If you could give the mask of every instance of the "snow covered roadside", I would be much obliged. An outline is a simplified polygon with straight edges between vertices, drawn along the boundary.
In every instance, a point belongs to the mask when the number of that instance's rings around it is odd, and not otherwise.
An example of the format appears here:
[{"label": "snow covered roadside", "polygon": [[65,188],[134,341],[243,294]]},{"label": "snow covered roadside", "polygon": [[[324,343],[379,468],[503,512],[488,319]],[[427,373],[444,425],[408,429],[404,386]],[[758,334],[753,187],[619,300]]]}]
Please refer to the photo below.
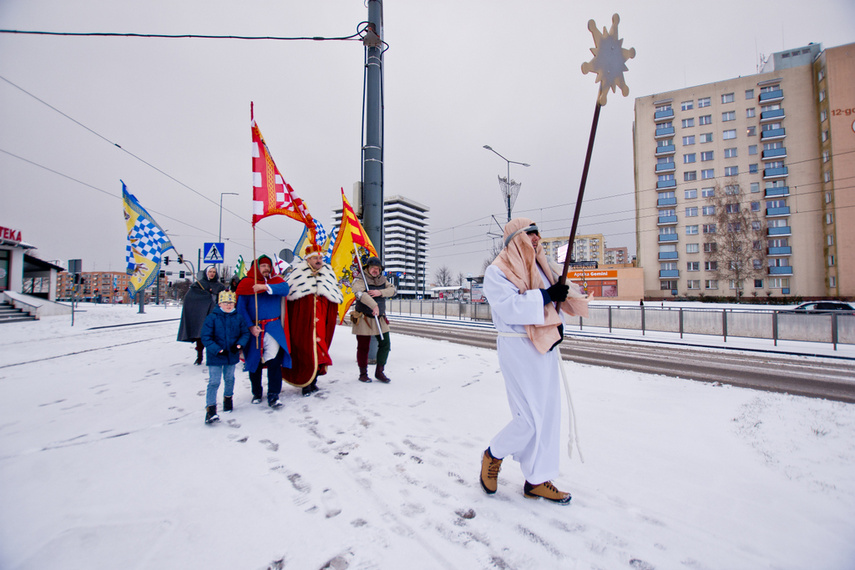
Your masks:
[{"label": "snow covered roadside", "polygon": [[206,368],[194,366],[191,345],[175,342],[178,321],[91,330],[94,326],[177,318],[181,309],[150,307],[140,316],[134,307],[85,306],[72,327],[65,316],[0,326],[0,568],[174,569],[295,568],[709,568],[852,568],[855,552],[855,405],[703,384],[569,363],[585,463],[563,457],[559,487],[573,492],[573,503],[565,508],[523,498],[521,473],[513,460],[504,462],[498,494],[488,498],[477,484],[480,452],[510,417],[495,352],[393,334],[389,385],[356,382],[355,341],[348,328],[339,328],[332,346],[334,366],[321,382],[322,394],[307,398],[286,386],[281,411],[251,404],[247,374],[238,373],[235,410],[215,426],[203,425]]}]

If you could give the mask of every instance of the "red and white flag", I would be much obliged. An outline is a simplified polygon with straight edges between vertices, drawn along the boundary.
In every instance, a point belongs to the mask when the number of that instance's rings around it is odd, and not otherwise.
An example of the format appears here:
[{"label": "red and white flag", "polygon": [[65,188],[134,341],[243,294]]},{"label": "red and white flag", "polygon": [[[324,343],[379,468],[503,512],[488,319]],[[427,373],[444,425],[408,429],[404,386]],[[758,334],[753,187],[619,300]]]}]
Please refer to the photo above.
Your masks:
[{"label": "red and white flag", "polygon": [[255,121],[253,116],[251,120],[252,142],[253,201],[252,226],[264,218],[271,215],[284,215],[292,218],[306,225],[313,239],[316,231],[312,217],[305,204],[284,179],[277,168]]}]

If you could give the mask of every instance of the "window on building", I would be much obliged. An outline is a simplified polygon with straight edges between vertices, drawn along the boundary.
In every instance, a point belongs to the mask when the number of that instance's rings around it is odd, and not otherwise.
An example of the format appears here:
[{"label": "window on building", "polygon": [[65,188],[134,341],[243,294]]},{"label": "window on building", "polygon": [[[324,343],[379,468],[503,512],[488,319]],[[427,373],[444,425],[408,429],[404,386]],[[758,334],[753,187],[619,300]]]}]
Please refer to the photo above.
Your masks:
[{"label": "window on building", "polygon": [[761,203],[758,201],[752,201],[750,204],[750,210],[753,212],[759,212],[761,209]]},{"label": "window on building", "polygon": [[702,179],[710,179],[715,178],[714,169],[706,169],[701,171],[701,175]]},{"label": "window on building", "polygon": [[836,276],[829,276],[829,287],[834,288],[836,288],[837,287],[836,282]]},{"label": "window on building", "polygon": [[681,127],[684,128],[694,127],[694,118],[687,118],[681,120]]},{"label": "window on building", "polygon": [[710,290],[717,290],[718,288],[718,281],[716,280],[705,280],[705,289]]},{"label": "window on building", "polygon": [[717,252],[717,243],[713,242],[707,242],[709,243],[704,243],[704,253],[713,253]]},{"label": "window on building", "polygon": [[828,113],[827,115],[827,110],[824,109],[820,111],[820,120],[821,122],[825,122],[827,119]]},{"label": "window on building", "polygon": [[828,162],[830,158],[830,154],[829,151],[825,150],[827,151],[823,151],[822,155],[822,159],[823,163],[824,163]]},{"label": "window on building", "polygon": [[694,134],[689,136],[684,136],[682,139],[682,144],[685,146],[694,145],[695,143],[695,138]]},{"label": "window on building", "polygon": [[758,153],[758,149],[757,145],[749,145],[748,149],[749,153],[749,155],[755,155]]},{"label": "window on building", "polygon": [[704,224],[702,230],[704,234],[715,234],[716,232],[716,224]]},{"label": "window on building", "polygon": [[664,280],[660,282],[660,290],[667,291],[672,291],[677,289],[677,280]]},{"label": "window on building", "polygon": [[684,198],[687,199],[696,199],[698,196],[697,189],[686,189],[684,192]]},{"label": "window on building", "polygon": [[727,111],[722,113],[722,120],[723,122],[734,121],[735,119],[735,111]]},{"label": "window on building", "polygon": [[754,97],[754,89],[748,89],[746,90],[745,91],[745,99],[748,100],[753,99]]},{"label": "window on building", "polygon": [[734,129],[729,129],[731,130],[727,130],[723,131],[723,139],[726,140],[731,140],[736,138],[736,130]]},{"label": "window on building", "polygon": [[697,235],[698,233],[699,226],[697,225],[687,225],[686,228],[686,235]]},{"label": "window on building", "polygon": [[746,136],[756,136],[756,127],[754,126],[748,126],[746,129]]},{"label": "window on building", "polygon": [[701,152],[701,161],[710,161],[714,160],[714,151],[705,151]]},{"label": "window on building", "polygon": [[715,195],[715,188],[713,187],[709,187],[707,188],[702,188],[701,195],[703,198],[707,198],[714,197]]},{"label": "window on building", "polygon": [[683,154],[683,162],[684,164],[693,163],[696,161],[696,154],[694,153]]},{"label": "window on building", "polygon": [[659,234],[660,236],[669,235],[676,235],[677,233],[676,228],[673,226],[664,226],[659,228]]},{"label": "window on building", "polygon": [[687,283],[687,289],[692,290],[699,290],[700,288],[700,280],[688,280]]},{"label": "window on building", "polygon": [[705,261],[704,263],[704,267],[705,271],[717,271],[717,261]]},{"label": "window on building", "polygon": [[708,143],[713,142],[713,133],[704,133],[700,134],[700,143]]},{"label": "window on building", "polygon": [[730,280],[729,282],[729,286],[731,290],[742,290],[743,288],[743,283],[740,279],[739,281],[735,280]]},{"label": "window on building", "polygon": [[736,147],[731,147],[729,148],[725,148],[724,151],[724,157],[727,158],[734,158],[738,156],[738,151]]},{"label": "window on building", "polygon": [[685,210],[685,217],[697,217],[698,215],[698,207],[686,207]]},{"label": "window on building", "polygon": [[681,103],[681,110],[683,111],[692,110],[693,108],[693,102],[694,101],[690,100],[689,101],[685,101]]},{"label": "window on building", "polygon": [[688,172],[684,172],[684,181],[692,181],[697,180],[697,171],[686,171]]},{"label": "window on building", "polygon": [[756,112],[754,107],[752,107],[746,109],[746,118],[752,118],[756,116]]},{"label": "window on building", "polygon": [[725,205],[725,212],[729,214],[739,213],[740,209],[740,204],[738,203],[730,203]]},{"label": "window on building", "polygon": [[834,267],[835,265],[835,256],[833,255],[828,255],[828,267]]},{"label": "window on building", "polygon": [[826,142],[828,140],[829,136],[828,133],[830,132],[827,130],[823,130],[821,133],[821,138],[822,142]]},{"label": "window on building", "polygon": [[699,125],[708,125],[712,123],[712,120],[711,115],[703,115],[699,117]]},{"label": "window on building", "polygon": [[750,192],[753,193],[759,193],[760,191],[760,187],[759,182],[754,182],[750,183]]},{"label": "window on building", "polygon": [[830,225],[834,222],[834,218],[833,213],[826,213],[825,218],[827,226],[828,225]]},{"label": "window on building", "polygon": [[715,206],[713,205],[709,205],[705,206],[702,206],[702,214],[705,216],[710,216],[715,215]]},{"label": "window on building", "polygon": [[757,163],[751,163],[753,164],[749,164],[749,173],[751,174],[755,174],[759,172],[759,167]]},{"label": "window on building", "polygon": [[698,108],[702,108],[711,106],[711,101],[709,97],[704,97],[706,98],[699,98],[698,101]]},{"label": "window on building", "polygon": [[698,261],[690,261],[692,262],[687,262],[687,271],[691,272],[695,272],[700,270],[700,262]]},{"label": "window on building", "polygon": [[697,243],[688,243],[690,244],[686,244],[686,253],[688,254],[699,253],[699,244]]},{"label": "window on building", "polygon": [[724,170],[724,175],[727,176],[737,176],[738,174],[738,166],[726,166]]},{"label": "window on building", "polygon": [[725,194],[729,196],[734,196],[739,194],[740,188],[738,184],[730,184],[725,186]]},{"label": "window on building", "polygon": [[824,79],[825,75],[825,70],[821,68],[818,72],[817,75],[817,82],[821,82]]},{"label": "window on building", "polygon": [[671,138],[667,138],[665,139],[659,139],[657,142],[657,147],[665,147],[672,146],[673,144],[673,139]]},{"label": "window on building", "polygon": [[726,93],[728,94],[723,94],[721,97],[721,102],[724,103],[733,103],[735,99],[734,97],[734,93]]},{"label": "window on building", "polygon": [[824,89],[820,91],[819,96],[819,101],[821,102],[825,100],[826,96],[826,92]]}]

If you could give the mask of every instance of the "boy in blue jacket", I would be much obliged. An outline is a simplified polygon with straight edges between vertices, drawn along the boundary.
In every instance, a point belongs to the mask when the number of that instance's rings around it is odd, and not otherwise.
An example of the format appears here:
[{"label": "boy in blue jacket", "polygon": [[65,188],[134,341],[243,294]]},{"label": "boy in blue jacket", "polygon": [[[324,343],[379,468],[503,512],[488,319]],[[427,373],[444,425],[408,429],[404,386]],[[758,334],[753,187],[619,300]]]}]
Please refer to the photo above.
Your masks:
[{"label": "boy in blue jacket", "polygon": [[209,424],[219,420],[216,403],[219,386],[222,376],[225,385],[224,390],[223,411],[232,411],[233,407],[232,401],[235,378],[235,367],[240,358],[239,353],[249,340],[250,332],[244,320],[235,310],[236,294],[230,291],[221,291],[218,298],[218,305],[205,319],[201,333],[201,340],[206,348],[206,361],[209,371],[209,378],[206,397],[206,412],[205,423]]}]

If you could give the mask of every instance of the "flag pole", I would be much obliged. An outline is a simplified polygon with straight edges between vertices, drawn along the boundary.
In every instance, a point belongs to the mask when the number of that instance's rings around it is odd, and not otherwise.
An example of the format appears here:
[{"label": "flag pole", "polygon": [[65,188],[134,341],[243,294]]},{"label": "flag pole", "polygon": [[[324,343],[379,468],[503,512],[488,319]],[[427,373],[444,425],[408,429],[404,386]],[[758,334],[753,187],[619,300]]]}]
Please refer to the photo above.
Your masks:
[{"label": "flag pole", "polygon": [[[365,276],[365,271],[362,265],[361,261],[361,257],[359,251],[359,246],[354,243],[354,250],[356,254],[357,260],[366,290],[365,293],[367,294],[369,290],[367,279]],[[373,315],[375,319],[378,328],[378,332],[381,338],[383,334],[381,328],[379,318],[377,315]]]},{"label": "flag pole", "polygon": [[[254,285],[256,286],[259,268],[257,263],[256,246],[256,231],[255,224],[252,225],[253,243],[253,262],[257,271],[253,272]],[[258,326],[258,299],[257,292],[253,286],[253,290],[255,309],[255,326]],[[260,350],[259,341],[259,337],[255,335],[256,348]]]}]

